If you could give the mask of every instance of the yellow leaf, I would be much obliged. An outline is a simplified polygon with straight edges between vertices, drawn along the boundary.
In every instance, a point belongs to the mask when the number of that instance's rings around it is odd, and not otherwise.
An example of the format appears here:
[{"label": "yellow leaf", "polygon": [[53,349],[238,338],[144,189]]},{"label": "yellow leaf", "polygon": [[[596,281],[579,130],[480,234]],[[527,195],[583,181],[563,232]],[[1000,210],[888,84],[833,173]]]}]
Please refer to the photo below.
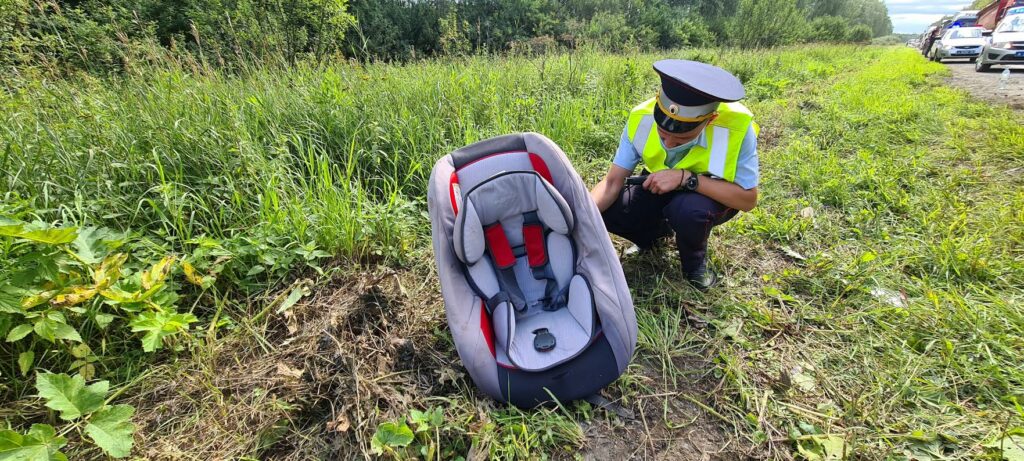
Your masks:
[{"label": "yellow leaf", "polygon": [[139,302],[141,295],[139,292],[129,292],[115,287],[111,287],[107,289],[100,291],[101,295],[106,298],[117,303],[130,303]]},{"label": "yellow leaf", "polygon": [[175,258],[172,256],[167,256],[162,259],[147,271],[142,274],[142,284],[144,289],[149,290],[160,284],[162,284],[171,270]]},{"label": "yellow leaf", "polygon": [[120,271],[121,267],[127,258],[127,254],[119,253],[108,256],[104,259],[98,268],[93,271],[93,280],[97,290],[103,290],[116,283],[120,276]]},{"label": "yellow leaf", "polygon": [[91,380],[95,375],[96,370],[94,365],[88,363],[83,365],[78,369],[78,373],[87,381]]},{"label": "yellow leaf", "polygon": [[48,301],[52,298],[57,294],[58,290],[49,290],[26,298],[22,300],[21,306],[26,309],[29,309],[44,303]]},{"label": "yellow leaf", "polygon": [[214,278],[210,276],[202,276],[197,273],[195,269],[191,264],[186,261],[182,261],[182,267],[183,271],[187,280],[191,283],[198,286],[203,287]]},{"label": "yellow leaf", "polygon": [[94,287],[76,286],[71,289],[71,292],[59,294],[49,301],[54,306],[64,307],[73,306],[86,301],[92,298],[97,294],[98,290]]}]

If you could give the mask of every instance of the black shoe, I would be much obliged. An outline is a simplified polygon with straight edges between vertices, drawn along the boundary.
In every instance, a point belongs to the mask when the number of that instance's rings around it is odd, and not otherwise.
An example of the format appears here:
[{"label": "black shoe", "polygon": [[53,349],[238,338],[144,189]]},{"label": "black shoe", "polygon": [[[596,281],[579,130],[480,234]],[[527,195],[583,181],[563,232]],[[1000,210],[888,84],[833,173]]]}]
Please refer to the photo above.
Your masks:
[{"label": "black shoe", "polygon": [[719,278],[715,272],[711,269],[707,269],[700,274],[688,274],[686,277],[687,281],[696,289],[702,292],[705,292],[718,284]]}]

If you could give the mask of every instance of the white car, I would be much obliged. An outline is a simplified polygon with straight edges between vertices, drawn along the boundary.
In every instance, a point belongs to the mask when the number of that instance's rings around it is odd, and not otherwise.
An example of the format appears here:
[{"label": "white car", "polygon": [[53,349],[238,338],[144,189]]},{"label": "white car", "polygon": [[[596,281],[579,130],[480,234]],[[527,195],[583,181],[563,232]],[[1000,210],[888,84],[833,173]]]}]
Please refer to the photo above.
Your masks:
[{"label": "white car", "polygon": [[1011,16],[1006,16],[995,29],[985,45],[978,59],[975,63],[975,70],[979,72],[988,71],[992,65],[1007,64],[1024,64],[1024,13]]},{"label": "white car", "polygon": [[946,31],[939,40],[934,43],[928,56],[934,61],[940,62],[944,59],[957,58],[965,58],[969,59],[973,62],[981,53],[986,41],[983,35],[984,29],[979,27],[955,27]]}]

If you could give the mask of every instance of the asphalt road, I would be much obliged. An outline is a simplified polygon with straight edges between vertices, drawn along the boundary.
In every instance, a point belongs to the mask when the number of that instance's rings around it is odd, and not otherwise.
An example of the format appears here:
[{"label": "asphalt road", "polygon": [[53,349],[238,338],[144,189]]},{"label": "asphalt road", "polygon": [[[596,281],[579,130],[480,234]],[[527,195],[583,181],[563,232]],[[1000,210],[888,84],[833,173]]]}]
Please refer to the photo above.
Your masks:
[{"label": "asphalt road", "polygon": [[[952,72],[952,77],[947,80],[949,85],[964,89],[976,98],[1000,104],[1005,104],[1015,109],[1024,110],[1024,66],[1020,65],[1008,66],[994,66],[990,71],[983,73],[976,72],[974,64],[965,59],[961,60],[943,61]],[[1011,74],[1006,89],[1000,90],[1000,79],[1005,68],[1011,68]]]}]

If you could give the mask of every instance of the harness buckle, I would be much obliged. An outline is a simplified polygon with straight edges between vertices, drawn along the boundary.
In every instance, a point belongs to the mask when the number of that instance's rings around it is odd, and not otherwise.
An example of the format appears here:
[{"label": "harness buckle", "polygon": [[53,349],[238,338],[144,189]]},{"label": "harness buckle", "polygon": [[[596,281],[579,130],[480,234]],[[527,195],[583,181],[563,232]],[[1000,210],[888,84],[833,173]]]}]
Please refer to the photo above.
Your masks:
[{"label": "harness buckle", "polygon": [[541,328],[533,331],[535,337],[533,343],[535,349],[539,352],[547,352],[554,349],[556,345],[556,341],[555,336],[551,334],[547,328]]}]

